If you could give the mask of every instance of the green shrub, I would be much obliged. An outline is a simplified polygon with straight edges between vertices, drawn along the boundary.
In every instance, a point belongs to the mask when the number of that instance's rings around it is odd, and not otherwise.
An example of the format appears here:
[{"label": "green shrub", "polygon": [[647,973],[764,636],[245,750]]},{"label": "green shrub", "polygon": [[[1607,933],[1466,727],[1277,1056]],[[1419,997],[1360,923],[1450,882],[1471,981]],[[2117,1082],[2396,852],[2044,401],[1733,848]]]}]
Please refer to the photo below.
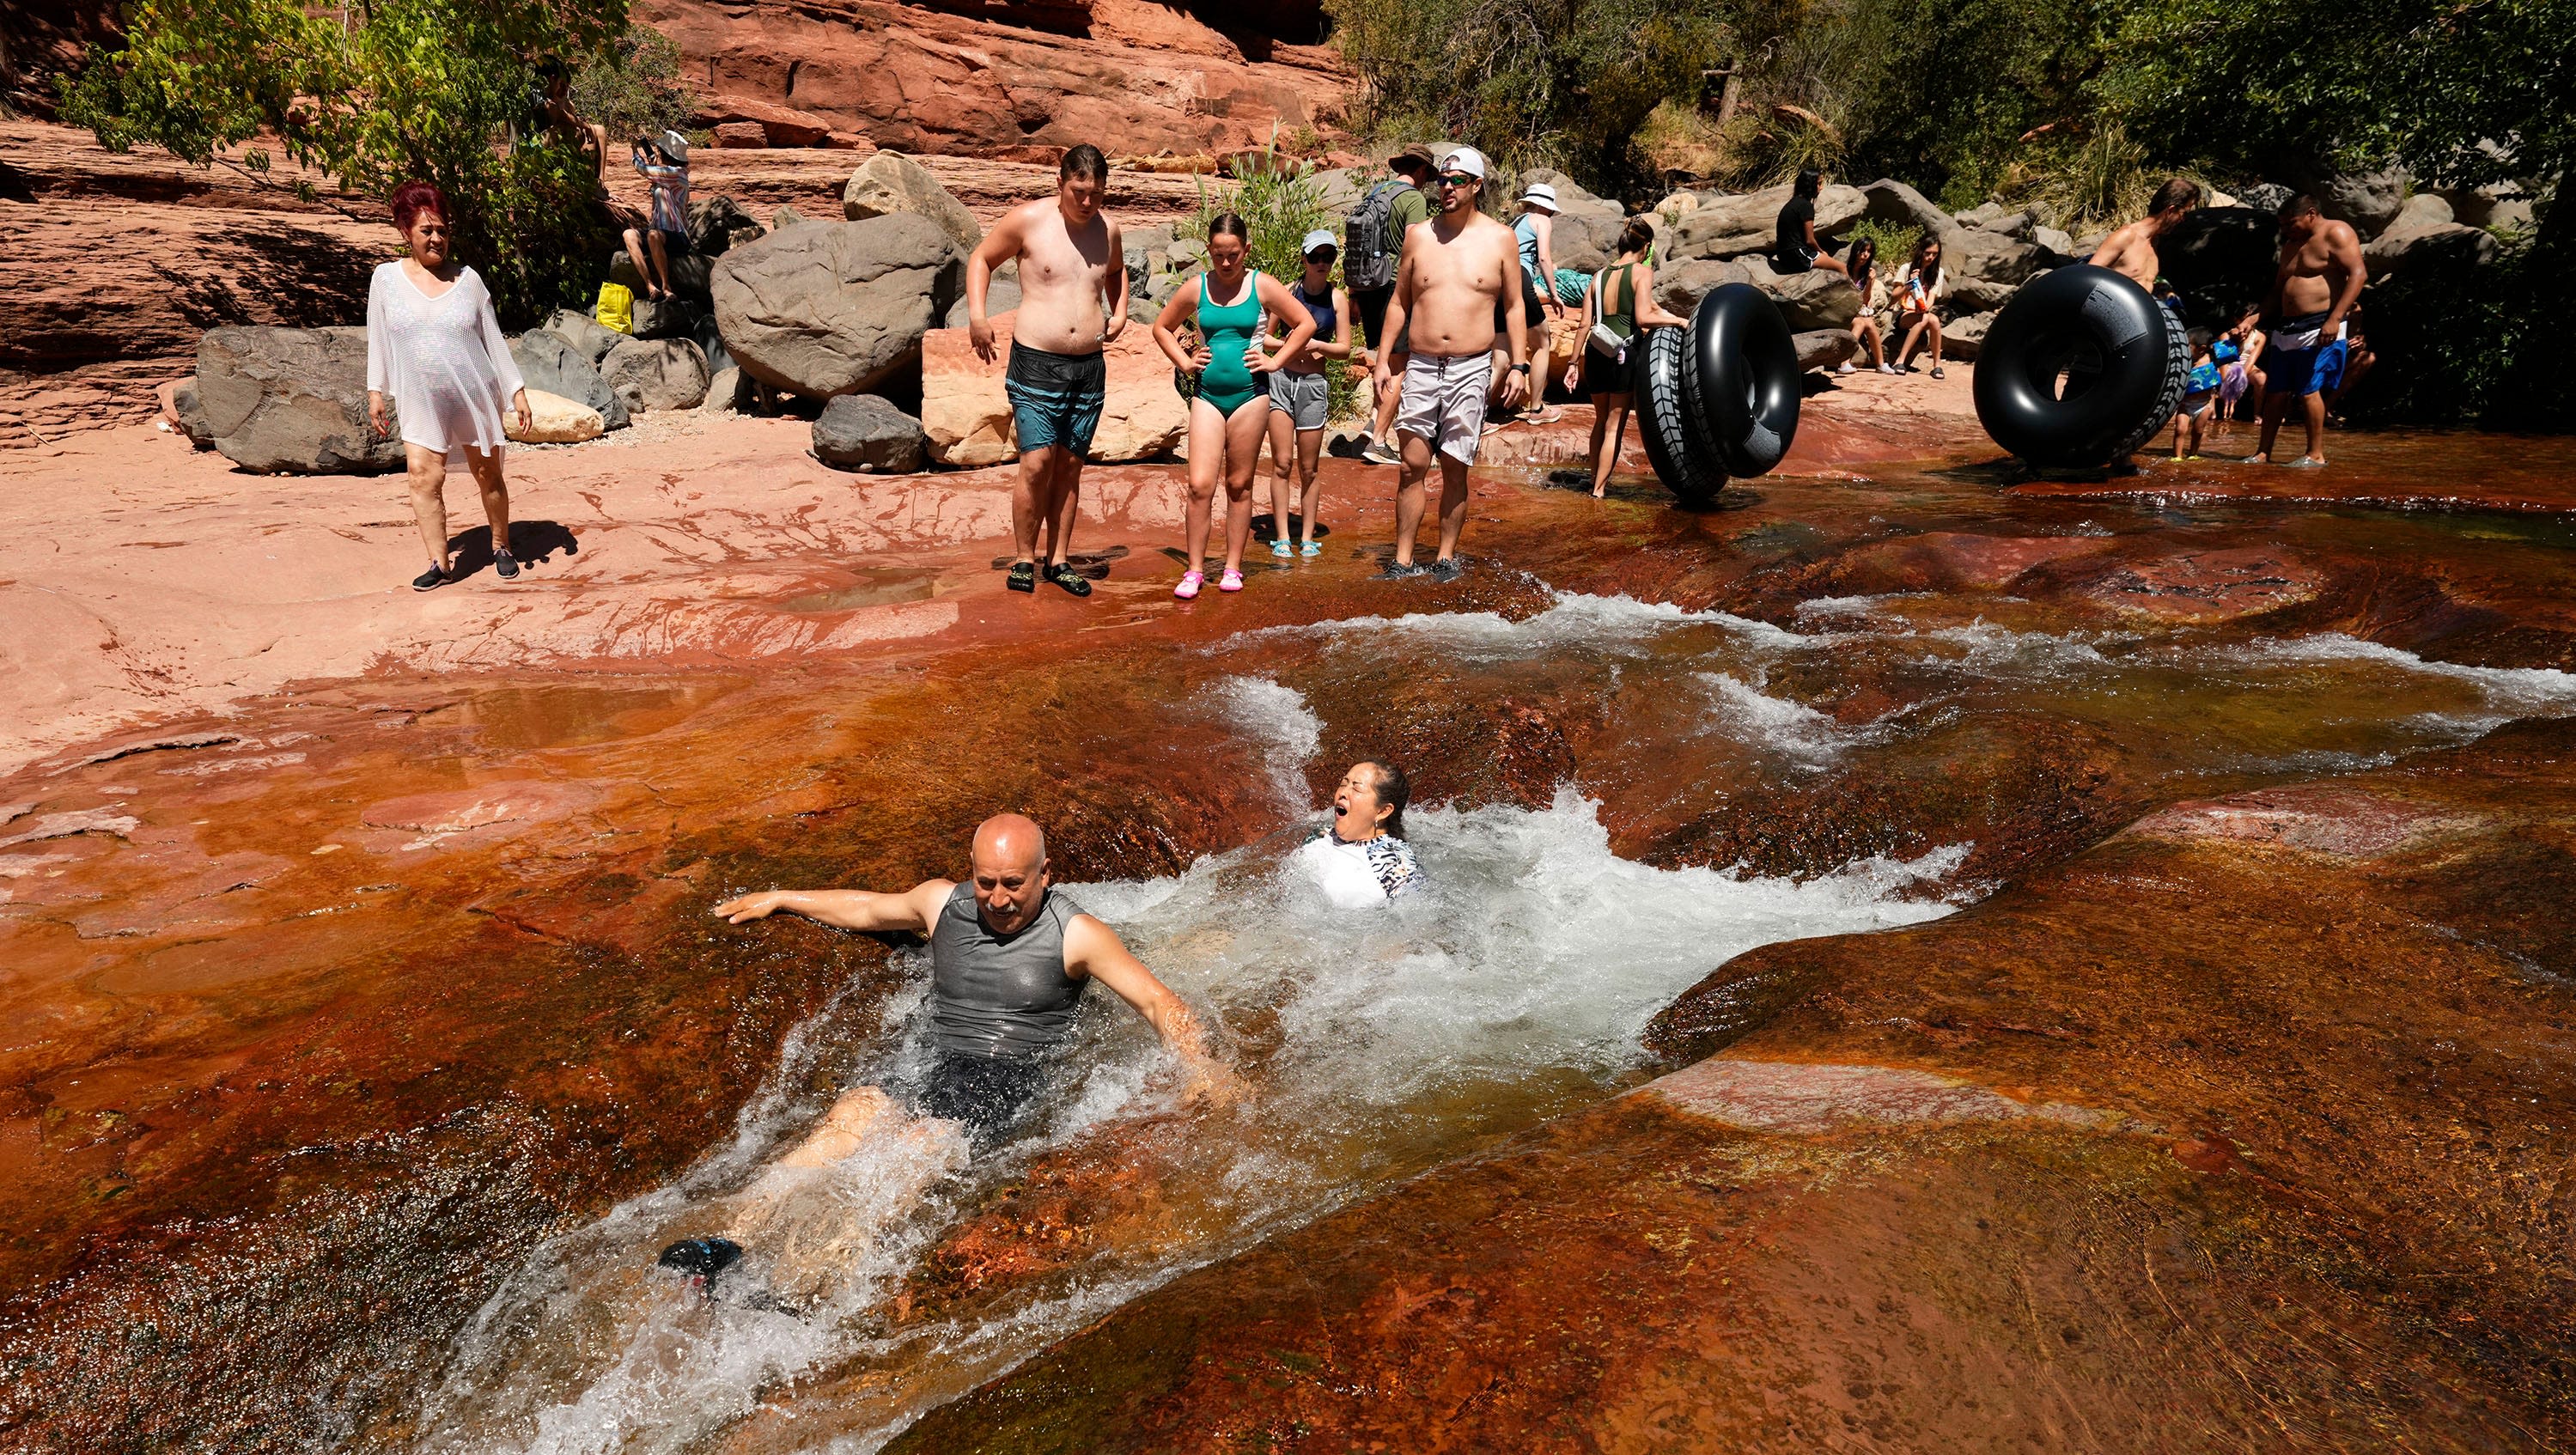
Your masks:
[{"label": "green shrub", "polygon": [[[1304,264],[1300,244],[1307,232],[1321,227],[1340,237],[1339,216],[1326,206],[1311,162],[1289,162],[1279,154],[1276,133],[1257,158],[1238,156],[1229,166],[1227,178],[1213,185],[1197,177],[1197,200],[1189,235],[1203,241],[1217,216],[1230,210],[1243,218],[1249,233],[1249,265],[1286,284],[1302,279]],[[1359,373],[1340,360],[1325,361],[1331,417],[1339,421],[1356,415]]]},{"label": "green shrub", "polygon": [[458,255],[482,272],[505,319],[523,323],[556,304],[581,302],[609,242],[589,203],[595,183],[588,157],[568,145],[505,145],[510,129],[528,119],[539,57],[590,55],[625,30],[625,0],[381,0],[347,11],[310,9],[299,0],[141,0],[128,11],[122,49],[93,52],[81,74],[62,83],[64,119],[90,129],[112,151],[148,140],[199,166],[224,161],[258,177],[267,174],[269,152],[248,142],[272,136],[292,160],[332,178],[342,194],[382,199],[405,180],[428,180],[447,192]]},{"label": "green shrub", "polygon": [[678,82],[682,55],[676,43],[648,27],[633,24],[619,40],[593,54],[572,76],[569,93],[572,110],[582,119],[602,126],[614,146],[669,130],[684,130],[695,109],[693,98]]}]

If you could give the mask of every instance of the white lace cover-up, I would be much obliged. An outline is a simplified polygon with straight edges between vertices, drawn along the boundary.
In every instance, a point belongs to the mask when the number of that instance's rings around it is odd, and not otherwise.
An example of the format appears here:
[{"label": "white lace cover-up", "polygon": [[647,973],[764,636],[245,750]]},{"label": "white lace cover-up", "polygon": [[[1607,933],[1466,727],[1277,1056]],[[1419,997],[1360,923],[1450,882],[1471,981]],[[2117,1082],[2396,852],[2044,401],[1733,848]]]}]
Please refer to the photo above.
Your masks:
[{"label": "white lace cover-up", "polygon": [[504,421],[512,398],[523,386],[484,283],[471,267],[461,269],[453,285],[435,298],[426,295],[407,275],[402,260],[381,263],[372,275],[368,314],[368,389],[386,393],[397,408],[402,440],[449,456],[450,468],[462,468],[461,449],[487,454],[505,445]]}]

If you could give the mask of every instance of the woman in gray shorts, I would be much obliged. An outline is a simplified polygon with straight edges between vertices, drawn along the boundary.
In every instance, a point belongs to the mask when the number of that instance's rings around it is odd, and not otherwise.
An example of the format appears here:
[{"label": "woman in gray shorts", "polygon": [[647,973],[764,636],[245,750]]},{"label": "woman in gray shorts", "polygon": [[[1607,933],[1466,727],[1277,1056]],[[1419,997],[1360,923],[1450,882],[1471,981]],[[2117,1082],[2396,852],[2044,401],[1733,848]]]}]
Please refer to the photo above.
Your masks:
[{"label": "woman in gray shorts", "polygon": [[[1348,359],[1352,353],[1351,310],[1345,290],[1332,283],[1337,247],[1333,233],[1319,228],[1303,237],[1304,275],[1290,290],[1314,317],[1317,325],[1310,341],[1270,377],[1271,412],[1268,426],[1274,474],[1271,496],[1275,530],[1272,550],[1275,556],[1315,556],[1321,551],[1314,539],[1319,494],[1318,467],[1327,412],[1327,380],[1322,368],[1325,359]],[[1304,537],[1292,546],[1289,501],[1293,493],[1298,501],[1297,528]],[[1271,326],[1284,335],[1285,321],[1274,317]]]}]

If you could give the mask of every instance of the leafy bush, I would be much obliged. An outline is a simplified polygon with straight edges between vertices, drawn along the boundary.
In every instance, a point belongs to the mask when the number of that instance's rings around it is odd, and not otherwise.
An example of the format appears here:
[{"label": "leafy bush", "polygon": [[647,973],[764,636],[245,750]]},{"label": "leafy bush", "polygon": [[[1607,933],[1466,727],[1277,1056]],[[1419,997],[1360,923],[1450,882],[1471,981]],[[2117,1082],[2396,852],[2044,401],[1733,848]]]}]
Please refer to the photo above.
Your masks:
[{"label": "leafy bush", "polygon": [[199,166],[224,160],[256,176],[269,172],[269,151],[249,143],[266,134],[294,161],[333,178],[342,194],[382,198],[406,180],[433,181],[451,198],[457,251],[484,275],[505,318],[522,322],[559,303],[578,302],[609,241],[589,204],[595,183],[588,157],[572,146],[503,144],[511,127],[528,122],[540,57],[590,55],[624,30],[625,0],[382,0],[348,11],[310,9],[299,0],[139,0],[128,13],[122,50],[93,52],[81,74],[62,83],[64,120],[89,128],[112,151],[148,140]]},{"label": "leafy bush", "polygon": [[572,76],[569,98],[575,115],[603,127],[613,144],[684,128],[696,108],[692,97],[678,82],[682,57],[678,45],[649,27],[633,24],[619,40],[593,54]]}]

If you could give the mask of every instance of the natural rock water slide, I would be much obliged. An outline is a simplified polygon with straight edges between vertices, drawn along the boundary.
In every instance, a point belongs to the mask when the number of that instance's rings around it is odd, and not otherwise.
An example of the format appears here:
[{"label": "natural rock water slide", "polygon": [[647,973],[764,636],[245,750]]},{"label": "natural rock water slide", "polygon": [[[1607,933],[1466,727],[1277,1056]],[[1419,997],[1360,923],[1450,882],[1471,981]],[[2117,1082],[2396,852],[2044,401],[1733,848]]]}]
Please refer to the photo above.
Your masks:
[{"label": "natural rock water slide", "polygon": [[[1467,580],[1428,590],[1369,580],[1377,555],[1356,546],[1194,610],[1169,609],[1146,533],[1089,604],[991,616],[853,656],[306,684],[211,718],[56,755],[4,785],[0,1209],[9,1219],[0,1429],[29,1449],[789,1449],[2014,1447],[2541,1448],[2567,1439],[2568,888],[2576,881],[2576,623],[2564,451],[2494,470],[2471,438],[2351,439],[2329,479],[2207,470],[2038,487],[1979,463],[1888,463],[1890,425],[1814,432],[1836,471],[1763,478],[1693,515],[1625,476],[1607,508],[1506,467],[1478,494]],[[1218,1023],[1255,1096],[1232,1114],[1177,1109],[1141,1031],[1095,1006],[1043,1124],[984,1164],[881,1157],[815,1187],[809,1216],[702,1294],[650,1267],[662,1242],[723,1227],[744,1184],[845,1085],[902,1071],[918,952],[791,921],[730,930],[704,911],[730,889],[954,873],[968,827],[1005,803],[1047,823],[1063,876]],[[1332,916],[1275,871],[1283,837],[1350,758],[1379,753],[1414,771],[1434,896],[1363,923]],[[779,610],[899,610],[861,588]],[[1336,464],[1339,500],[1378,478]]]}]

